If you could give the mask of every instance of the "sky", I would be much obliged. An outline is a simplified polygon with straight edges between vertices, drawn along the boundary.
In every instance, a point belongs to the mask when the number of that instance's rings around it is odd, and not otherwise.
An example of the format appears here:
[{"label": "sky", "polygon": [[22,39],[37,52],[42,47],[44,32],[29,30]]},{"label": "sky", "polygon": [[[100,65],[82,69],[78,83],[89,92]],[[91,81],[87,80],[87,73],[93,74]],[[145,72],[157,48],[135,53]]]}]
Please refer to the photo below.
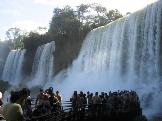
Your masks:
[{"label": "sky", "polygon": [[71,6],[73,8],[83,3],[83,4],[94,3],[98,3],[105,7],[109,10],[110,9],[118,9],[124,16],[127,12],[131,12],[131,13],[143,8],[149,4],[154,2],[158,0],[0,0],[0,38],[2,41],[5,40],[5,34],[8,29],[13,27],[17,27],[23,30],[29,31],[34,30],[36,30],[39,26],[48,28],[52,17],[54,8],[58,7],[62,8],[67,5]]}]

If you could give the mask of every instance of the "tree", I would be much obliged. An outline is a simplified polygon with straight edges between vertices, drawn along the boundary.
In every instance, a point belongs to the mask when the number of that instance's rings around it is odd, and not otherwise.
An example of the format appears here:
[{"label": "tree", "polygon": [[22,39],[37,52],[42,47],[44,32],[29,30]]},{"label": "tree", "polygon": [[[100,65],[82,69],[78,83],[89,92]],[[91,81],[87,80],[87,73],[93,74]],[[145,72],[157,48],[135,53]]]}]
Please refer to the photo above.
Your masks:
[{"label": "tree", "polygon": [[84,14],[90,11],[87,9],[91,6],[83,4],[82,4],[79,6],[77,6],[77,10],[78,16],[79,21],[83,23],[83,22],[85,18]]},{"label": "tree", "polygon": [[81,33],[82,23],[80,22],[76,13],[71,7],[67,6],[62,9],[55,9],[54,12],[51,23],[50,24],[49,30],[48,32],[51,37],[51,39],[55,41],[56,45],[54,56],[55,56],[55,73],[58,73],[61,69],[65,68],[72,63],[73,59],[75,58],[79,51],[82,43],[83,38],[80,37],[82,37]]},{"label": "tree", "polygon": [[104,16],[106,14],[107,10],[107,9],[99,4],[94,4],[96,3],[90,5],[93,10],[97,12],[98,18],[100,16]]},{"label": "tree", "polygon": [[42,35],[38,33],[34,32],[30,32],[27,36],[23,37],[22,41],[25,49],[27,50],[25,54],[24,64],[23,67],[23,71],[24,71],[26,75],[30,75],[31,71],[32,71],[32,67],[35,54],[38,47],[39,46],[47,43],[51,41],[49,34],[46,34],[48,33]]},{"label": "tree", "polygon": [[106,15],[108,19],[108,21],[109,23],[116,20],[117,19],[121,18],[122,17],[124,16],[116,9],[114,10],[110,10]]},{"label": "tree", "polygon": [[14,27],[16,28],[11,28],[7,30],[6,35],[6,39],[8,42],[11,48],[15,49],[19,48],[23,48],[23,45],[22,40],[24,36],[26,36],[27,33],[24,32],[18,28]]},{"label": "tree", "polygon": [[77,6],[77,10],[72,9],[70,6],[66,6],[66,7],[62,9],[58,8],[54,9],[53,14],[53,15],[48,32],[48,35],[49,33],[51,39],[55,41],[56,45],[55,54],[54,52],[55,60],[55,73],[57,73],[61,70],[65,68],[72,63],[73,59],[76,58],[80,50],[83,40],[89,31],[93,29],[102,25],[104,25],[110,22],[109,20],[113,20],[117,18],[119,18],[115,16],[119,14],[114,14],[108,18],[106,8],[98,4],[94,4],[90,5],[81,4],[80,6]]},{"label": "tree", "polygon": [[7,40],[12,41],[10,42],[14,42],[16,39],[17,37],[18,39],[19,34],[20,36],[21,30],[20,29],[15,27],[16,28],[11,28],[7,30],[6,34]]},{"label": "tree", "polygon": [[68,30],[70,26],[71,28],[72,24],[76,22],[79,23],[79,21],[77,21],[76,16],[74,13],[73,9],[69,6],[64,7],[66,8],[60,9],[56,8],[54,11],[54,15],[50,24],[50,27],[49,32],[53,33],[55,35],[64,35],[70,30]]},{"label": "tree", "polygon": [[[61,70],[68,67],[72,62],[78,55],[84,39],[88,32],[95,28],[109,23],[121,17],[123,17],[122,16],[118,10],[115,10],[107,11],[106,8],[98,4],[81,4],[81,5],[76,8],[77,9],[73,9],[69,6],[66,6],[62,9],[58,8],[54,8],[53,15],[48,31],[47,30],[47,28],[41,27],[39,27],[37,31],[28,33],[24,33],[23,31],[18,28],[10,28],[6,33],[6,44],[15,49],[18,48],[24,48],[26,49],[24,66],[23,66],[25,73],[30,75],[35,54],[37,49],[39,45],[45,44],[51,41],[55,41],[56,46],[54,54],[55,58],[55,73],[57,73]],[[40,32],[44,33],[43,32],[45,31],[46,33],[42,34],[38,33],[38,31]]]},{"label": "tree", "polygon": [[123,16],[121,15],[123,14],[119,14],[121,13],[117,10],[116,9],[114,10],[107,11],[107,9],[99,4],[94,3],[92,4],[86,5],[82,4],[79,6],[77,6],[77,10],[79,14],[78,13],[78,17],[82,24],[88,26],[93,29],[94,28],[105,25]]}]

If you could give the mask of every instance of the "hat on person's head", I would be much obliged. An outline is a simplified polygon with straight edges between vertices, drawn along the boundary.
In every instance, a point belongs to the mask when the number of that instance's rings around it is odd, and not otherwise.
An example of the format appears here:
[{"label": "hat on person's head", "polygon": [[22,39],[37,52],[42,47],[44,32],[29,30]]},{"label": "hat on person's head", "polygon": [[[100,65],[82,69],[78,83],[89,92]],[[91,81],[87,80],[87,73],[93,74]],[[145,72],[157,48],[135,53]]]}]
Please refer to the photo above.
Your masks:
[{"label": "hat on person's head", "polygon": [[2,93],[0,91],[0,99],[2,99]]}]

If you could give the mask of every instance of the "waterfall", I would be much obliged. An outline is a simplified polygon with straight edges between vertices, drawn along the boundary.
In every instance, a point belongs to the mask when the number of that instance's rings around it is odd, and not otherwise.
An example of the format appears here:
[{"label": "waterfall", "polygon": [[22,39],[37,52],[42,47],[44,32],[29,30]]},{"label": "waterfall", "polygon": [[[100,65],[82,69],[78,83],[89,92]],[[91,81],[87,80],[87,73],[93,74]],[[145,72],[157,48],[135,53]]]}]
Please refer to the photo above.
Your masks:
[{"label": "waterfall", "polygon": [[0,79],[1,79],[2,74],[5,63],[7,57],[10,51],[9,47],[2,43],[0,45]]},{"label": "waterfall", "polygon": [[51,81],[54,73],[54,69],[53,71],[54,65],[53,66],[54,60],[54,58],[53,53],[54,55],[55,44],[53,40],[52,42],[42,45],[39,47],[38,48],[36,52],[33,64],[31,76],[32,79],[30,80],[33,80],[28,83],[28,85],[29,87],[34,86],[43,86],[47,81]]},{"label": "waterfall", "polygon": [[22,66],[24,59],[24,55],[26,51],[25,49],[21,50],[11,50],[8,56],[4,67],[2,76],[2,80],[7,81],[10,85],[17,86],[18,86],[23,77],[22,74],[23,76],[22,71]]},{"label": "waterfall", "polygon": [[[130,15],[115,21],[107,25],[93,30],[88,34],[83,43],[82,48],[78,57],[73,63],[72,67],[68,69],[67,74],[63,80],[61,84],[53,83],[54,87],[58,89],[62,92],[64,96],[68,95],[70,96],[74,90],[93,91],[91,92],[100,91],[104,91],[126,89],[136,90],[140,96],[141,103],[145,113],[147,116],[160,111],[159,105],[161,105],[160,100],[162,99],[162,95],[160,87],[160,60],[160,48],[162,28],[162,0],[150,5],[145,8],[134,13]],[[146,101],[150,105],[145,106]],[[146,98],[151,95],[149,100],[145,100],[149,98]]]},{"label": "waterfall", "polygon": [[32,69],[31,77],[34,78],[34,76],[35,76],[38,69],[38,67],[41,57],[41,55],[43,51],[45,45],[42,45],[38,47],[34,58]]},{"label": "waterfall", "polygon": [[122,80],[129,81],[134,80],[143,81],[147,81],[158,80],[159,76],[159,70],[158,66],[159,64],[158,60],[159,54],[160,32],[160,24],[162,8],[159,3],[157,3],[150,6],[127,17],[118,20],[106,26],[95,29],[89,33],[85,40],[76,64],[75,66],[79,67],[79,70],[85,72],[85,71],[94,72],[101,74],[106,71],[109,78],[113,79],[114,76],[118,76]]}]

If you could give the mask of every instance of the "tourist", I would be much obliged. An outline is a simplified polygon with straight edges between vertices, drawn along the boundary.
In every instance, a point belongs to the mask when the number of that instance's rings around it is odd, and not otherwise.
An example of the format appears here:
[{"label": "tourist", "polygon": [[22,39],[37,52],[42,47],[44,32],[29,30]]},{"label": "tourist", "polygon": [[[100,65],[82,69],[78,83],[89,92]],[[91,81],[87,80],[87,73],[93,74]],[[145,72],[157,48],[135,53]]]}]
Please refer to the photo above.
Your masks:
[{"label": "tourist", "polygon": [[20,103],[22,101],[21,98],[22,95],[21,94],[19,91],[13,91],[11,92],[10,103],[5,105],[3,108],[3,116],[5,117],[6,121],[22,121],[23,119],[23,111],[21,106]]},{"label": "tourist", "polygon": [[54,112],[58,109],[59,100],[57,98],[53,91],[53,88],[51,86],[48,90],[48,93],[47,94],[49,95],[49,99],[51,107],[51,111]]},{"label": "tourist", "polygon": [[21,105],[22,107],[25,118],[27,118],[31,117],[32,112],[31,103],[30,90],[26,88],[24,88],[20,91],[21,95],[21,100],[23,100]]},{"label": "tourist", "polygon": [[36,108],[42,105],[43,101],[43,96],[44,94],[43,89],[40,89],[40,92],[37,97],[35,102],[35,106]]},{"label": "tourist", "polygon": [[80,104],[81,100],[80,97],[77,93],[77,91],[74,91],[74,92],[71,99],[72,104],[72,108],[74,111],[78,111],[78,107],[79,107],[81,103]]},{"label": "tourist", "polygon": [[0,121],[5,121],[5,120],[2,113],[2,107],[3,103],[2,98],[2,93],[0,91]]},{"label": "tourist", "polygon": [[98,91],[97,93],[96,91],[95,96],[94,95],[92,99],[93,105],[93,114],[94,112],[97,117],[100,110],[100,106],[102,102],[101,98],[100,97],[99,95],[98,97]]},{"label": "tourist", "polygon": [[56,97],[58,100],[58,106],[57,104],[58,110],[61,110],[61,102],[62,98],[60,94],[59,95],[59,91],[56,91]]},{"label": "tourist", "polygon": [[3,103],[2,98],[2,93],[0,91],[0,114],[2,114],[2,107]]},{"label": "tourist", "polygon": [[93,99],[92,101],[93,95],[93,93],[89,93],[91,94],[87,95],[88,103],[88,111],[92,111]]},{"label": "tourist", "polygon": [[23,109],[24,117],[27,119],[32,117],[32,109],[31,104],[32,106],[32,100],[30,96],[30,93],[27,98],[27,100],[26,98],[23,106]]},{"label": "tourist", "polygon": [[95,96],[93,96],[92,100],[94,105],[95,104],[101,104],[101,100],[102,101],[100,97],[99,95],[98,97],[98,91],[97,93],[96,91]]},{"label": "tourist", "polygon": [[42,113],[45,114],[50,114],[51,112],[51,107],[50,102],[48,96],[48,94],[44,94],[43,98],[43,102],[42,106],[43,104],[42,109]]},{"label": "tourist", "polygon": [[[133,91],[128,91],[126,90],[122,91],[118,91],[106,93],[102,91],[100,96],[97,91],[93,97],[93,93],[87,92],[87,96],[82,90],[78,95],[77,91],[74,91],[74,92],[71,99],[70,100],[72,103],[68,106],[72,106],[69,111],[72,111],[72,115],[71,118],[75,120],[84,120],[85,116],[87,116],[91,119],[92,117],[92,120],[99,119],[103,120],[106,119],[110,119],[118,121],[120,121],[120,117],[121,119],[126,121],[130,121],[137,117],[142,115],[142,111],[140,107],[140,104],[138,95]],[[37,97],[36,101],[36,105],[37,105],[34,111],[32,113],[31,103],[30,90],[24,88],[20,91],[11,92],[10,104],[6,104],[3,109],[2,113],[6,119],[8,121],[21,121],[23,118],[29,120],[37,120],[37,116],[38,116],[38,120],[42,115],[42,120],[47,117],[51,116],[54,114],[52,112],[56,112],[58,113],[54,113],[57,115],[61,114],[63,110],[59,110],[61,109],[60,103],[61,105],[61,97],[58,90],[57,92],[56,90],[56,95],[54,94],[52,86],[45,91],[45,92],[41,89],[40,88],[40,92]],[[2,95],[0,92],[0,105],[1,107],[3,103],[2,100]],[[0,121],[5,118],[3,118],[1,114],[0,117]],[[25,112],[22,112],[22,108],[23,110]]]},{"label": "tourist", "polygon": [[59,102],[61,103],[62,98],[60,94],[59,95],[59,91],[56,91],[56,96]]}]

